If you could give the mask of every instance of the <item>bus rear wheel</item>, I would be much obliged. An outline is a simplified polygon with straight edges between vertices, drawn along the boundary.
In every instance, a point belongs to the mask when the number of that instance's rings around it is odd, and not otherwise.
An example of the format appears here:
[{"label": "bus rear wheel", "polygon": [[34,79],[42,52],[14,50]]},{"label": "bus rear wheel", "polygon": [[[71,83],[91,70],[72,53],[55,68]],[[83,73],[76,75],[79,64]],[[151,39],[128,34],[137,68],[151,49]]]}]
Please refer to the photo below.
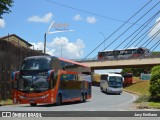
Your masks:
[{"label": "bus rear wheel", "polygon": [[81,96],[80,100],[83,104],[83,101],[84,97],[83,96],[85,95],[81,94]]},{"label": "bus rear wheel", "polygon": [[30,106],[36,106],[38,104],[36,103],[30,103]]},{"label": "bus rear wheel", "polygon": [[62,95],[60,93],[57,98],[56,105],[59,106],[62,104]]},{"label": "bus rear wheel", "polygon": [[86,102],[86,95],[82,93],[81,96],[81,102]]}]

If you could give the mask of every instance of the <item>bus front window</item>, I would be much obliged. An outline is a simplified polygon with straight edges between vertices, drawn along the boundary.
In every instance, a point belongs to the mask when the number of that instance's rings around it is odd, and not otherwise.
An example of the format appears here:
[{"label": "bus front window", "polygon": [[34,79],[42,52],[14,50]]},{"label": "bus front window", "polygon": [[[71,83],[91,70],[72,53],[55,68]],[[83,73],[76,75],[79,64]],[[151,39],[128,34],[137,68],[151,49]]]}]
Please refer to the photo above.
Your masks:
[{"label": "bus front window", "polygon": [[46,58],[47,59],[43,58],[41,58],[35,59],[37,58],[31,58],[33,59],[28,59],[24,61],[22,65],[21,70],[48,70],[49,69],[49,65],[51,60]]},{"label": "bus front window", "polygon": [[49,89],[49,83],[47,79],[47,76],[40,76],[36,75],[38,76],[21,76],[21,77],[18,83],[19,85],[19,90],[23,91],[24,92],[40,92],[45,91]]},{"label": "bus front window", "polygon": [[109,76],[109,86],[112,87],[122,87],[122,81],[123,83],[122,77],[111,76],[110,78]]},{"label": "bus front window", "polygon": [[21,68],[20,73],[20,74],[18,82],[18,88],[20,91],[27,92],[41,92],[45,91],[49,89],[49,81],[47,79],[48,72],[51,60],[50,58],[31,58],[24,60],[24,61]]}]

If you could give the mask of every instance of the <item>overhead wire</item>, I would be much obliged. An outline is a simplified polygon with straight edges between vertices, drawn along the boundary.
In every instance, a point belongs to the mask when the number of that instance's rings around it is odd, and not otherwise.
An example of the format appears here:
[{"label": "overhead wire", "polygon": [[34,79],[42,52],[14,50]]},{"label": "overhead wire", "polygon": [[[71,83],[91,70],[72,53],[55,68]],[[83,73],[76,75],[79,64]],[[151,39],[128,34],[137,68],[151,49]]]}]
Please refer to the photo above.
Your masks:
[{"label": "overhead wire", "polygon": [[156,34],[159,34],[160,30],[159,30],[151,36],[140,45],[140,47],[144,46],[144,45],[149,43],[147,42],[151,42],[148,40],[150,40],[158,35]]},{"label": "overhead wire", "polygon": [[[152,28],[147,29],[144,33],[141,33],[143,34],[136,39],[136,40],[140,40],[139,39],[141,40],[134,46],[137,47],[144,39],[144,38],[148,37],[147,36],[155,27],[156,26],[160,23],[160,20],[158,21],[154,24]],[[142,39],[139,38],[144,37]],[[132,44],[129,46],[130,47]]]},{"label": "overhead wire", "polygon": [[[152,10],[160,3],[160,1],[158,2],[144,14],[135,22],[133,22],[135,23],[133,24],[128,28],[115,39],[106,47],[105,47],[103,51],[110,46],[116,41],[124,34],[132,27],[133,27],[134,24],[135,24],[139,21],[145,16]],[[94,60],[97,56],[93,58]]]},{"label": "overhead wire", "polygon": [[[134,37],[127,43],[127,45],[132,42],[146,27],[149,23],[152,22],[154,19],[160,13],[160,11],[159,11],[153,15],[152,17],[149,18],[148,20],[144,22],[144,24],[138,28],[132,33],[124,40],[114,50],[115,50],[119,47],[125,42],[134,35]],[[137,33],[136,36],[135,33]],[[139,31],[140,30],[140,31]],[[138,31],[139,31],[139,32]],[[137,33],[138,32],[138,33]]]},{"label": "overhead wire", "polygon": [[[150,40],[148,43],[146,42],[140,46],[144,46],[145,45],[146,48],[153,41],[153,39],[155,39],[160,34],[160,30],[158,30],[154,35],[152,35],[152,37],[149,38],[147,41]],[[147,43],[147,44],[146,43]],[[145,44],[146,44],[146,45]]]},{"label": "overhead wire", "polygon": [[[70,9],[77,11],[79,11],[85,13],[94,15],[100,17],[107,19],[108,19],[120,22],[124,23],[128,22],[126,23],[132,24],[134,23],[131,23],[131,22],[118,19],[106,16],[96,13],[84,10],[80,9],[70,6],[63,4],[50,0],[44,0],[46,1],[56,5],[64,7]],[[147,5],[153,0],[149,0],[149,2],[145,5]],[[135,24],[138,25],[140,24]]]},{"label": "overhead wire", "polygon": [[126,22],[128,22],[134,17],[148,5],[151,3],[151,0],[148,2],[143,6],[135,13],[124,23],[119,27],[111,34],[103,41],[96,47],[88,54],[84,57],[82,61],[84,60],[90,55],[98,48],[107,40],[111,37],[118,31],[126,24],[128,23]]},{"label": "overhead wire", "polygon": [[[152,0],[150,0],[140,9],[126,21],[124,21],[122,20],[109,17],[95,13],[91,12],[76,8],[62,4],[49,0],[45,0],[47,1],[60,6],[68,8],[74,10],[90,14],[104,18],[113,20],[125,23],[123,24],[117,29],[108,37],[100,44],[89,54],[82,60],[84,60],[85,59],[99,47],[108,39],[112,36],[126,24],[129,23],[129,24],[143,26],[135,23],[137,22],[134,23],[128,22],[135,16],[143,9],[150,3],[151,3]],[[153,8],[158,4],[160,3],[158,2]],[[105,50],[107,48],[106,46]],[[149,26],[144,26],[147,27]]]},{"label": "overhead wire", "polygon": [[[134,40],[134,38],[136,38],[142,32],[143,29],[140,32],[138,32],[138,34],[127,43],[123,49],[126,49],[132,46],[135,42],[137,42],[141,37],[143,37],[140,41],[141,42],[144,38],[147,37],[148,34],[149,34],[149,32],[154,29],[154,26],[156,26],[158,24],[157,22],[154,25],[152,25],[152,27],[148,28],[145,32],[142,33],[137,39]],[[149,22],[150,23],[151,21],[154,20],[155,17],[160,13],[160,11],[159,11],[153,16],[153,19]],[[138,46],[138,44],[135,45],[136,48]],[[144,27],[145,28],[145,27]],[[144,36],[144,37],[143,36]],[[134,40],[134,41],[133,40]],[[133,42],[132,41],[133,41]],[[132,42],[132,43],[131,42]],[[139,43],[139,42],[138,42]]]},{"label": "overhead wire", "polygon": [[[153,52],[160,45],[160,40],[159,39],[157,43],[154,44],[150,49]],[[156,46],[153,49],[152,48],[153,46]],[[151,49],[152,49],[152,50]]]}]

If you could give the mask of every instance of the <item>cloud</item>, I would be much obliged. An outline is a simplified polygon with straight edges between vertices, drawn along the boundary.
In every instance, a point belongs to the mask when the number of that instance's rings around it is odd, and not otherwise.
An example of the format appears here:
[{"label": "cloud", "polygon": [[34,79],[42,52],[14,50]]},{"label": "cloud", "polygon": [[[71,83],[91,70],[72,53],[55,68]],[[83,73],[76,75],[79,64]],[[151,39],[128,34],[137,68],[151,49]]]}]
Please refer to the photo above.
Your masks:
[{"label": "cloud", "polygon": [[43,42],[40,42],[36,43],[31,43],[34,47],[35,50],[43,50],[44,48],[44,43]]},{"label": "cloud", "polygon": [[27,19],[27,21],[32,22],[41,22],[45,23],[50,22],[53,16],[53,14],[52,13],[48,13],[42,17],[38,16],[33,16]]},{"label": "cloud", "polygon": [[[54,38],[51,42],[47,42],[46,53],[47,53],[53,56],[61,57],[61,54],[63,58],[72,59],[77,59],[82,57],[83,56],[83,52],[84,46],[83,40],[79,39],[78,39],[74,42],[69,42],[69,39],[65,37],[58,37]],[[33,44],[35,49],[42,50],[43,50],[43,43],[41,42],[37,42],[39,43],[31,43]]]},{"label": "cloud", "polygon": [[[156,36],[156,31],[157,33],[160,29],[160,17],[156,20],[155,24],[156,23],[158,24],[153,28],[152,29],[149,34],[149,37],[153,36],[155,34]],[[159,33],[156,37],[157,38],[155,39],[160,38],[160,34]]]},{"label": "cloud", "polygon": [[78,14],[74,16],[73,19],[73,20],[78,21],[82,20],[82,17]]},{"label": "cloud", "polygon": [[0,28],[4,28],[5,26],[5,20],[4,19],[0,19]]},{"label": "cloud", "polygon": [[85,18],[87,19],[83,19],[80,14],[78,14],[74,16],[73,19],[75,21],[84,21],[88,23],[93,24],[97,22],[97,19],[93,16],[89,16]]},{"label": "cloud", "polygon": [[92,24],[96,23],[97,20],[96,19],[94,16],[88,16],[86,19],[87,22]]}]

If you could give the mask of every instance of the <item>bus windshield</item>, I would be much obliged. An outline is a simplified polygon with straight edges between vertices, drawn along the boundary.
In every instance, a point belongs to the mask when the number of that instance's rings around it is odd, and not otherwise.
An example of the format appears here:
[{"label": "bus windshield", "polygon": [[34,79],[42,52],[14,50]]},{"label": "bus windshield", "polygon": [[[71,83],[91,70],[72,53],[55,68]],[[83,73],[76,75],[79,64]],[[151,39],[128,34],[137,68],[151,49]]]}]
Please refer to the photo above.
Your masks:
[{"label": "bus windshield", "polygon": [[20,76],[20,78],[18,84],[18,89],[24,92],[40,92],[45,91],[49,89],[49,83],[47,79],[47,76],[37,75],[35,76]]},{"label": "bus windshield", "polygon": [[24,92],[40,92],[45,91],[49,89],[49,83],[47,79],[47,72],[48,72],[51,61],[51,58],[44,58],[36,57],[34,58],[29,58],[25,60],[24,61],[22,65],[20,74],[18,82],[18,89]]},{"label": "bus windshield", "polygon": [[22,65],[21,70],[48,70],[49,69],[49,65],[51,60],[50,58],[31,58],[26,60],[25,60]]},{"label": "bus windshield", "polygon": [[109,86],[112,87],[122,87],[122,83],[123,83],[122,77],[114,76],[110,76],[109,79]]}]

